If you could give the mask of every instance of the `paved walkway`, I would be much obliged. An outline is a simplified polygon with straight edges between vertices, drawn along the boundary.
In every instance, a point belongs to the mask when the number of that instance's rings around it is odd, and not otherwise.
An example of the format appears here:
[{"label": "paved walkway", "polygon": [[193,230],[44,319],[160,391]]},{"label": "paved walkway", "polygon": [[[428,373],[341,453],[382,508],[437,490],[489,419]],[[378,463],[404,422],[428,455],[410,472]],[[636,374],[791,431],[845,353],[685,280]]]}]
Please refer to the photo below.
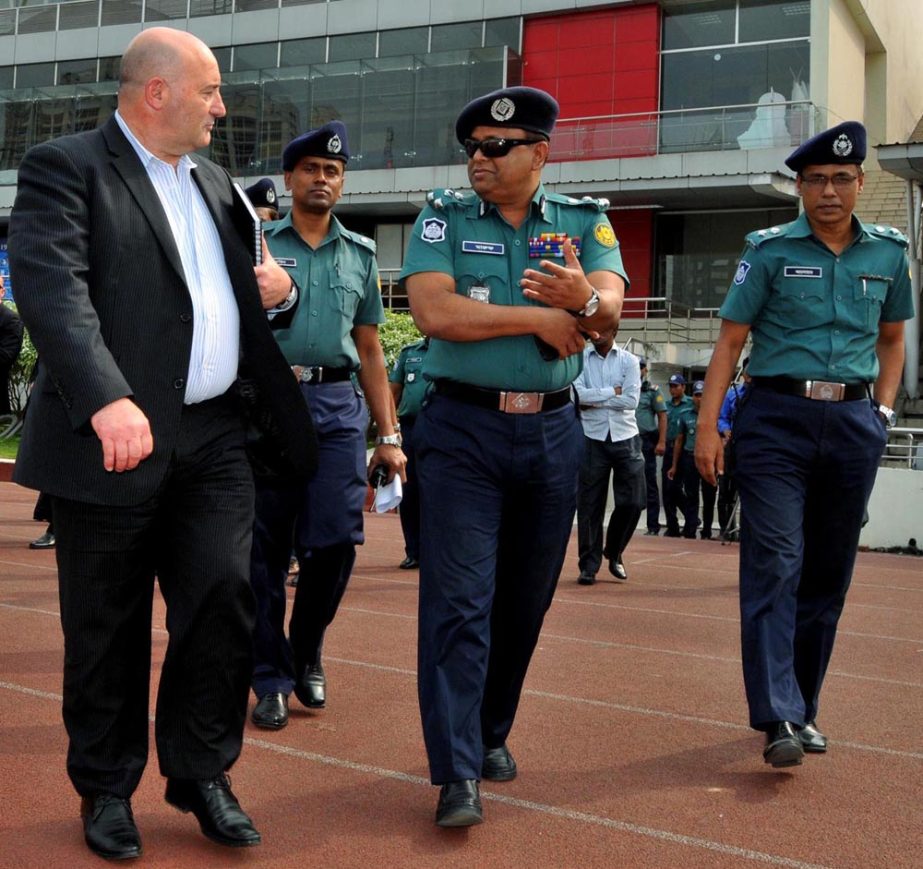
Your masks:
[{"label": "paved walkway", "polygon": [[[735,547],[712,542],[636,537],[627,554],[630,583],[579,587],[574,544],[535,657],[511,743],[521,774],[510,784],[484,784],[486,824],[466,830],[437,830],[432,821],[437,793],[428,783],[415,691],[416,573],[397,570],[402,553],[397,516],[370,516],[355,574],[327,642],[328,708],[316,714],[296,708],[289,726],[276,734],[248,726],[244,754],[232,773],[235,790],[263,833],[263,846],[237,851],[211,844],[199,834],[195,822],[163,803],[163,782],[153,758],[133,802],[146,853],[136,864],[154,869],[236,867],[267,869],[416,867],[614,867],[620,869],[719,867],[920,867],[923,858],[923,560],[879,554],[861,554],[825,691],[820,725],[831,737],[831,750],[790,771],[773,771],[761,761],[761,737],[747,728],[739,659]],[[30,551],[25,544],[44,529],[30,519],[34,495],[9,483],[0,483],[0,865],[4,869],[76,869],[104,865],[83,846],[77,800],[64,773],[65,738],[60,719],[61,640],[53,553]],[[157,599],[152,650],[158,667],[166,644],[163,607]]]}]

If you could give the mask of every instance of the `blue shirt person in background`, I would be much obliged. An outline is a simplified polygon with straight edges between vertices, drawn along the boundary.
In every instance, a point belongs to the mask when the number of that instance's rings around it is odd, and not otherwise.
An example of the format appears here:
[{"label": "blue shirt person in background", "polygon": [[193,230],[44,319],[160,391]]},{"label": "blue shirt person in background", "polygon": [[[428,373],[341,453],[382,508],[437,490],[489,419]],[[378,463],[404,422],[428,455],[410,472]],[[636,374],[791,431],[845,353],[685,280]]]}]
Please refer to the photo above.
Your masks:
[{"label": "blue shirt person in background", "polygon": [[546,92],[517,86],[486,94],[462,109],[455,132],[466,151],[473,196],[444,191],[435,194],[415,224],[402,273],[416,326],[431,339],[424,370],[434,389],[416,423],[415,437],[422,499],[418,676],[420,705],[432,783],[442,785],[435,821],[439,826],[465,826],[483,821],[478,780],[510,780],[517,768],[506,746],[529,663],[561,570],[573,523],[581,436],[570,386],[580,370],[585,333],[615,326],[620,313],[625,283],[616,237],[600,203],[546,193],[540,179],[559,106]]},{"label": "blue shirt person in background", "polygon": [[863,188],[866,132],[859,122],[845,122],[810,139],[787,159],[805,210],[795,222],[749,234],[735,279],[720,310],[721,330],[707,374],[695,456],[703,477],[712,483],[723,470],[723,443],[717,428],[719,409],[732,372],[749,334],[753,342],[749,366],[753,384],[737,414],[733,431],[737,481],[741,498],[740,569],[742,657],[751,727],[765,732],[764,761],[777,768],[801,764],[804,752],[825,752],[828,740],[816,727],[820,692],[852,574],[862,520],[886,440],[904,360],[904,321],[914,315],[905,238],[894,228],[864,225],[853,213]]}]

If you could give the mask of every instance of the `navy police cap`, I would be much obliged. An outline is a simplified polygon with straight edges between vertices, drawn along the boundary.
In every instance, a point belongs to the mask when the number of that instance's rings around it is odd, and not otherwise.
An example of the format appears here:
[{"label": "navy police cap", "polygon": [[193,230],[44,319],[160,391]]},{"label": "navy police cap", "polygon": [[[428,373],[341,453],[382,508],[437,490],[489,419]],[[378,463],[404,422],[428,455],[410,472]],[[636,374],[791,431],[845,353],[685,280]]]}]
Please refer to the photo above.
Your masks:
[{"label": "navy police cap", "polygon": [[282,167],[284,171],[292,171],[301,159],[306,156],[315,156],[340,160],[346,164],[349,158],[346,127],[341,121],[333,120],[317,129],[309,131],[293,139],[284,149],[282,157]]},{"label": "navy police cap", "polygon": [[278,200],[275,186],[273,182],[270,178],[263,178],[245,189],[245,193],[254,207],[266,207],[278,210]]},{"label": "navy police cap", "polygon": [[681,385],[686,383],[684,376],[680,373],[675,373],[669,377],[669,385]]},{"label": "navy police cap", "polygon": [[471,101],[461,111],[456,122],[456,135],[460,143],[471,137],[472,131],[478,126],[501,127],[524,130],[549,139],[559,112],[559,106],[556,100],[544,91],[529,87],[517,86],[494,91]]},{"label": "navy police cap", "polygon": [[693,395],[700,394],[704,392],[705,385],[704,381],[699,380],[694,382],[693,389]]},{"label": "navy police cap", "polygon": [[785,164],[796,173],[800,173],[805,166],[812,165],[839,164],[861,164],[866,157],[867,137],[865,126],[856,121],[847,121],[820,133],[805,142],[785,160]]}]

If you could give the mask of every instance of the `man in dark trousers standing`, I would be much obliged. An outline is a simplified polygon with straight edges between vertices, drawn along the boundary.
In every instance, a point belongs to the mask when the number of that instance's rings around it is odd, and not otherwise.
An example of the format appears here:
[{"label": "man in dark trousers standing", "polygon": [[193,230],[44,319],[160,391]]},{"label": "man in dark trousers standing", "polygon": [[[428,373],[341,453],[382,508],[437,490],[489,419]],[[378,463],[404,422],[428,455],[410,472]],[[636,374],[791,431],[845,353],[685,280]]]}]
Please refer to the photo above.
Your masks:
[{"label": "man in dark trousers standing", "polygon": [[666,404],[660,387],[648,381],[648,370],[646,360],[640,357],[641,390],[636,415],[645,467],[646,495],[646,517],[647,527],[646,536],[658,536],[660,528],[660,496],[657,478],[657,457],[665,454],[667,423]]},{"label": "man in dark trousers standing", "polygon": [[765,733],[764,761],[777,768],[799,765],[805,752],[826,752],[828,738],[817,728],[819,697],[853,570],[863,517],[887,438],[904,359],[904,323],[914,312],[905,237],[891,227],[864,225],[853,213],[863,186],[866,130],[852,120],[816,135],[784,161],[794,173],[804,212],[794,222],[749,234],[734,281],[719,312],[722,327],[706,377],[695,454],[700,472],[712,485],[723,470],[723,443],[717,427],[719,411],[731,376],[748,335],[752,335],[751,386],[734,422],[735,473],[741,500],[740,551],[740,602],[743,669],[751,727]]},{"label": "man in dark trousers standing", "polygon": [[255,845],[261,838],[231,790],[226,772],[241,752],[251,661],[254,606],[248,573],[253,510],[253,481],[245,450],[245,431],[236,391],[239,379],[247,379],[249,398],[271,417],[273,442],[292,473],[308,474],[313,462],[311,418],[298,408],[298,389],[270,332],[264,309],[278,300],[261,297],[249,248],[243,243],[233,187],[226,172],[192,152],[208,146],[215,122],[224,115],[219,68],[208,46],[186,32],[154,27],[135,37],[122,58],[117,113],[97,130],[55,140],[30,149],[20,166],[9,243],[20,311],[41,358],[13,479],[50,495],[57,543],[61,617],[65,641],[63,715],[69,738],[67,772],[82,799],[85,842],[97,855],[113,859],[137,857],[142,845],[129,802],[147,762],[152,602],[155,574],[167,608],[168,641],[157,697],[155,736],[167,802],[196,816],[205,836],[227,846]]},{"label": "man in dark trousers standing", "polygon": [[580,369],[585,332],[615,326],[620,314],[625,282],[617,241],[601,202],[545,193],[541,179],[559,106],[546,92],[518,86],[491,93],[468,103],[456,121],[456,136],[466,150],[473,195],[435,192],[416,222],[402,273],[415,322],[431,340],[424,369],[435,388],[414,429],[422,500],[418,689],[432,783],[442,785],[435,819],[438,826],[466,826],[483,821],[478,780],[508,781],[518,770],[507,746],[526,672],[563,563],[575,511],[577,470],[582,440],[570,388]]}]

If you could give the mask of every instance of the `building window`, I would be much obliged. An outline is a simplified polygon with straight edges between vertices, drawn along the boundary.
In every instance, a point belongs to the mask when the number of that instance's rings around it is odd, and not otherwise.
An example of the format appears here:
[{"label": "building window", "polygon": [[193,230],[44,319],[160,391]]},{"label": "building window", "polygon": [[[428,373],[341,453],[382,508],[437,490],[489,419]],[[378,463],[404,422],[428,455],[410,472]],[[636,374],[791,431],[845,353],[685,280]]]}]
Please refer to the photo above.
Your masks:
[{"label": "building window", "polygon": [[218,64],[220,73],[228,73],[231,69],[232,52],[230,46],[224,47],[216,47],[211,49],[214,55]]},{"label": "building window", "polygon": [[37,8],[20,8],[19,15],[18,34],[24,34],[55,31],[57,22],[58,5]]},{"label": "building window", "polygon": [[189,17],[201,17],[213,15],[231,14],[233,10],[234,0],[190,0]]},{"label": "building window", "polygon": [[94,28],[98,27],[99,11],[99,5],[98,0],[91,0],[91,2],[74,2],[61,4],[59,16],[59,30],[65,30],[83,28]]},{"label": "building window", "polygon": [[142,0],[102,0],[101,25],[111,25],[137,23],[142,21]]},{"label": "building window", "polygon": [[436,52],[441,51],[478,48],[482,46],[483,22],[478,21],[432,26],[431,51]]},{"label": "building window", "polygon": [[33,87],[45,87],[53,85],[55,80],[55,65],[52,61],[47,63],[23,64],[17,65],[16,84],[17,89]]},{"label": "building window", "polygon": [[485,27],[484,43],[485,47],[506,45],[516,52],[521,54],[521,19],[517,17],[499,19],[486,19]]},{"label": "building window", "polygon": [[99,82],[119,81],[119,77],[121,56],[111,56],[105,57],[99,59]]},{"label": "building window", "polygon": [[181,19],[187,18],[187,0],[147,0],[145,7],[145,22]]},{"label": "building window", "polygon": [[280,67],[299,67],[326,62],[326,37],[321,37],[282,41]]},{"label": "building window", "polygon": [[738,42],[751,42],[806,37],[810,35],[810,0],[787,0],[781,3],[776,0],[740,0]]},{"label": "building window", "polygon": [[7,35],[12,35],[15,33],[16,13],[16,9],[12,9],[8,10],[0,10],[0,36]]},{"label": "building window", "polygon": [[58,62],[57,81],[61,85],[95,82],[97,77],[97,62],[95,58],[81,60],[63,61]]},{"label": "building window", "polygon": [[14,66],[4,66],[0,68],[0,90],[7,90],[13,88],[14,78]]},{"label": "building window", "polygon": [[372,32],[366,32],[329,37],[329,62],[367,59],[375,57],[377,44],[376,33]]},{"label": "building window", "polygon": [[235,11],[238,12],[252,11],[277,8],[279,7],[279,0],[236,0],[235,5]]},{"label": "building window", "polygon": [[277,64],[278,52],[278,42],[234,46],[234,54],[233,67],[234,71],[268,69],[275,68]]},{"label": "building window", "polygon": [[379,35],[379,56],[384,57],[400,55],[425,54],[429,48],[429,27],[420,27],[381,31]]}]

